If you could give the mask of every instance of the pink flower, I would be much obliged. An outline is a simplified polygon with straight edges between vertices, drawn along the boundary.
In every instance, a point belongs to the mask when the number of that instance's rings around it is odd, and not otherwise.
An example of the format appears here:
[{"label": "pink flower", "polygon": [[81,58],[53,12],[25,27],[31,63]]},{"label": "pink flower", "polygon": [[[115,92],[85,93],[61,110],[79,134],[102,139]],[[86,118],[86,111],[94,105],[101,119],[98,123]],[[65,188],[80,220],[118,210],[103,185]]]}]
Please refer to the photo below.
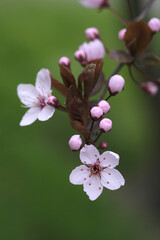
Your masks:
[{"label": "pink flower", "polygon": [[75,59],[80,62],[82,66],[85,66],[87,63],[87,57],[85,51],[81,50],[77,50],[74,54]]},{"label": "pink flower", "polygon": [[118,34],[118,36],[120,40],[124,40],[124,37],[127,30],[126,29],[125,27],[124,29],[120,30]]},{"label": "pink flower", "polygon": [[123,90],[125,82],[124,78],[122,76],[118,75],[115,75],[111,77],[109,81],[108,88],[110,92],[110,94],[115,95],[118,93],[119,93]]},{"label": "pink flower", "polygon": [[97,106],[93,107],[90,111],[90,112],[92,119],[96,120],[102,117],[103,113],[103,110],[99,107],[95,107]]},{"label": "pink flower", "polygon": [[25,113],[20,123],[20,126],[24,126],[32,124],[35,120],[45,121],[52,117],[55,111],[54,107],[47,104],[48,100],[48,99],[51,95],[51,81],[50,74],[49,70],[45,69],[41,69],[38,73],[37,75],[35,87],[31,84],[19,84],[17,88],[17,92],[18,96],[23,104],[30,109]]},{"label": "pink flower", "polygon": [[81,4],[86,7],[91,8],[97,8],[108,7],[108,5],[109,5],[107,0],[81,0]]},{"label": "pink flower", "polygon": [[101,120],[99,124],[99,127],[102,132],[109,132],[111,130],[112,126],[112,121],[110,119],[106,118],[105,118]]},{"label": "pink flower", "polygon": [[80,149],[82,145],[82,138],[81,140],[80,135],[74,135],[70,138],[69,143],[69,145],[72,151],[76,151]]},{"label": "pink flower", "polygon": [[93,27],[91,28],[89,28],[85,30],[86,37],[88,40],[92,40],[99,39],[100,38],[100,34],[98,29]]},{"label": "pink flower", "polygon": [[158,87],[155,83],[151,82],[143,82],[145,83],[141,83],[141,88],[146,91],[149,95],[154,96],[156,95],[158,91]]},{"label": "pink flower", "polygon": [[86,145],[81,149],[80,154],[80,161],[86,165],[81,165],[73,170],[70,175],[70,181],[72,184],[79,185],[83,184],[84,186],[84,190],[89,197],[90,200],[95,200],[99,197],[103,190],[103,186],[111,190],[115,190],[118,189],[125,184],[125,181],[123,177],[118,170],[114,169],[119,163],[119,155],[110,151],[107,151],[100,155],[99,152],[95,146],[91,145]]},{"label": "pink flower", "polygon": [[100,107],[103,111],[104,114],[108,113],[110,110],[110,105],[107,101],[103,100],[102,100],[98,103],[98,107]]},{"label": "pink flower", "polygon": [[150,21],[148,23],[149,28],[150,27],[153,32],[159,32],[160,30],[160,19],[156,18],[154,18],[150,19]]},{"label": "pink flower", "polygon": [[88,43],[86,43],[86,42],[82,44],[79,48],[79,50],[80,50],[84,51],[87,59],[87,62],[91,62],[95,60],[102,59],[104,58],[105,54],[105,49],[103,44],[99,39],[95,39],[95,40]]},{"label": "pink flower", "polygon": [[70,59],[69,58],[64,56],[65,57],[61,57],[59,61],[59,65],[61,66],[63,64],[69,68],[70,66]]}]

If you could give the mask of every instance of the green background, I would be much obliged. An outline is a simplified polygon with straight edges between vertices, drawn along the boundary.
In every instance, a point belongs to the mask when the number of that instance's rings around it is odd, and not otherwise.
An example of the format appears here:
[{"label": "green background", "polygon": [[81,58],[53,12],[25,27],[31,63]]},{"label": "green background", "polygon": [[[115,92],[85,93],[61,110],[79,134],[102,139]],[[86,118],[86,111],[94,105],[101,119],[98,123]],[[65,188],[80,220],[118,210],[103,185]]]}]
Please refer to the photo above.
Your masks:
[{"label": "green background", "polygon": [[[72,70],[76,77],[83,69],[74,59],[73,54],[85,40],[84,29],[94,26],[99,28],[103,41],[109,49],[124,48],[123,43],[118,40],[117,33],[123,26],[109,11],[105,10],[100,13],[96,10],[84,9],[77,0],[71,1],[51,0],[46,1],[0,0],[0,100],[1,104],[0,127],[0,240],[47,240],[56,239],[60,240],[67,239],[73,240],[88,239],[130,240],[134,239],[141,240],[159,239],[159,180],[158,174],[159,164],[159,97],[151,98],[134,85],[129,76],[126,67],[121,72],[126,81],[125,91],[110,100],[111,110],[108,116],[113,122],[113,129],[109,134],[103,135],[101,139],[106,140],[109,145],[108,149],[117,153],[121,156],[119,169],[126,181],[126,185],[117,191],[111,191],[104,189],[103,193],[96,201],[91,202],[83,191],[81,186],[75,186],[69,183],[69,175],[73,168],[80,164],[78,153],[72,153],[68,146],[68,140],[75,132],[70,126],[67,116],[62,112],[56,111],[52,119],[46,122],[37,122],[27,127],[20,127],[19,123],[25,111],[20,105],[16,92],[17,84],[22,83],[35,83],[36,74],[42,68],[49,68],[54,77],[61,81],[59,71],[58,61],[61,56],[68,56],[72,62]],[[106,76],[110,75],[116,64],[106,56],[104,69]],[[159,41],[158,34],[153,41],[154,47]],[[64,101],[53,89],[53,94],[60,98],[62,102]],[[122,13],[125,6],[117,6]]]}]

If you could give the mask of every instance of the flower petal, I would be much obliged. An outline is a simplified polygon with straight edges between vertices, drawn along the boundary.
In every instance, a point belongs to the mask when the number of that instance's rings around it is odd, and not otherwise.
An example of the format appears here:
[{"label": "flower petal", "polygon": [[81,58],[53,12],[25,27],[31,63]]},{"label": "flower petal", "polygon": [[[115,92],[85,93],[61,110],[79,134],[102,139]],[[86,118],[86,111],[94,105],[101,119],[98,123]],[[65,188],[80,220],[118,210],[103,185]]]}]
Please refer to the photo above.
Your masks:
[{"label": "flower petal", "polygon": [[28,107],[32,107],[37,105],[38,101],[38,99],[37,99],[39,95],[39,94],[35,87],[31,84],[19,84],[17,88],[17,92],[18,96],[23,104],[27,105]]},{"label": "flower petal", "polygon": [[103,191],[103,187],[100,181],[100,179],[95,176],[91,176],[85,183],[84,181],[84,190],[89,197],[90,201],[91,199],[92,201],[97,199],[102,192]]},{"label": "flower petal", "polygon": [[79,165],[81,166],[76,167],[71,173],[69,178],[71,183],[76,185],[80,185],[84,183],[89,177],[90,173],[88,170],[90,169],[84,165]]},{"label": "flower petal", "polygon": [[91,8],[93,8],[100,7],[103,2],[103,0],[81,0],[81,4],[86,7]]},{"label": "flower petal", "polygon": [[48,69],[41,69],[38,73],[36,79],[36,84],[35,84],[37,91],[42,95],[40,96],[48,97],[51,93],[51,80],[50,73]]},{"label": "flower petal", "polygon": [[42,110],[39,112],[38,116],[38,120],[43,121],[45,121],[52,117],[55,111],[55,108],[53,106],[47,105],[45,106],[44,106]]},{"label": "flower petal", "polygon": [[97,160],[99,157],[99,152],[95,146],[91,145],[86,145],[81,149],[80,154],[80,159],[82,163],[87,164],[94,164]]},{"label": "flower petal", "polygon": [[119,164],[119,155],[115,153],[110,151],[107,151],[105,152],[101,155],[99,159],[101,163],[100,164],[102,167],[106,167],[113,168]]},{"label": "flower petal", "polygon": [[34,108],[30,108],[25,114],[22,119],[20,123],[20,126],[26,126],[31,124],[35,121],[37,120],[39,112],[41,111],[41,108],[39,107],[32,107]]},{"label": "flower petal", "polygon": [[101,184],[105,187],[111,190],[115,190],[118,189],[125,184],[125,181],[123,177],[119,171],[115,169],[107,169],[109,168],[105,169],[101,172]]}]

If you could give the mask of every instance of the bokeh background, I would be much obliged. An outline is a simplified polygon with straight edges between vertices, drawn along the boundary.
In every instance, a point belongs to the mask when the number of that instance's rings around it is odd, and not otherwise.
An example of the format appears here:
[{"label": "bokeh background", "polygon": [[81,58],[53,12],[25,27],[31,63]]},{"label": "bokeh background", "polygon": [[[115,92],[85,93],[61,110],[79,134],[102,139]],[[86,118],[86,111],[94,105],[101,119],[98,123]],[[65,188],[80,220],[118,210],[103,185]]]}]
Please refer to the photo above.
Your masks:
[{"label": "bokeh background", "polygon": [[[43,67],[50,69],[54,77],[60,80],[58,61],[61,56],[65,55],[71,59],[73,71],[76,77],[82,70],[81,66],[73,59],[73,54],[80,44],[85,41],[84,30],[88,27],[94,26],[99,28],[104,42],[109,49],[124,48],[123,43],[118,40],[117,33],[123,26],[109,11],[105,10],[100,13],[96,10],[90,10],[82,7],[77,0],[0,0],[0,100],[1,104],[0,125],[0,240],[49,240],[56,239],[61,240],[65,239],[76,240],[84,239],[143,240],[159,239],[160,207],[160,176],[159,172],[160,166],[159,160],[160,118],[159,95],[153,98],[148,96],[135,86],[129,77],[126,67],[121,72],[126,81],[125,91],[109,101],[112,108],[108,116],[113,122],[113,130],[101,139],[108,141],[109,149],[119,154],[121,158],[118,169],[126,179],[126,185],[117,191],[111,191],[104,189],[103,193],[96,201],[91,202],[83,191],[81,186],[75,186],[69,183],[69,175],[73,168],[80,164],[78,153],[72,153],[68,146],[68,140],[75,132],[71,129],[67,116],[62,112],[57,111],[52,119],[46,122],[37,122],[27,127],[20,127],[19,122],[25,111],[20,105],[16,92],[17,84],[22,83],[35,83],[36,74]],[[127,19],[126,1],[113,0],[113,4]],[[104,69],[106,76],[110,75],[116,64],[106,56]],[[159,41],[160,35],[156,34],[152,44],[152,50],[160,55]],[[160,75],[159,67],[149,70],[155,76]],[[152,7],[152,12],[147,16],[146,21],[153,15],[159,17]],[[134,9],[138,12],[142,6],[139,6],[140,1],[134,1],[138,4]],[[53,92],[59,98],[64,101],[57,93]],[[140,75],[134,75],[139,79]]]}]

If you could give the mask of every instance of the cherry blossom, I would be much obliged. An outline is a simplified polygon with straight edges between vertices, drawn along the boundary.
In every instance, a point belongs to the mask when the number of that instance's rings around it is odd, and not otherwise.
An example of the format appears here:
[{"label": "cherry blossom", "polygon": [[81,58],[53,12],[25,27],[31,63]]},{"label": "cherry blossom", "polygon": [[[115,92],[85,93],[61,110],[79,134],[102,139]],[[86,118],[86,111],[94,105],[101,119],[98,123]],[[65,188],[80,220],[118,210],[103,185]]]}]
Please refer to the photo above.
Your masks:
[{"label": "cherry blossom", "polygon": [[86,165],[81,165],[77,167],[71,172],[70,177],[70,182],[75,185],[79,185],[83,184],[84,188],[83,187],[84,191],[88,195],[90,200],[95,200],[99,197],[103,190],[103,186],[111,190],[115,190],[118,189],[125,184],[125,180],[121,174],[118,170],[114,169],[119,163],[119,155],[113,152],[109,151],[104,152],[101,156],[100,154],[96,147],[92,145],[86,145],[81,149],[80,154],[80,158],[81,162]]},{"label": "cherry blossom", "polygon": [[17,92],[18,96],[23,104],[29,109],[25,114],[22,119],[20,123],[20,126],[24,126],[32,124],[35,120],[45,121],[52,117],[55,111],[54,107],[47,104],[48,103],[48,99],[51,95],[51,81],[50,74],[49,70],[45,69],[42,69],[38,72],[35,85],[34,87],[32,84],[19,84],[17,88]]},{"label": "cherry blossom", "polygon": [[106,0],[82,0],[80,1],[83,6],[90,8],[98,8],[107,7],[108,5],[108,1]]}]

